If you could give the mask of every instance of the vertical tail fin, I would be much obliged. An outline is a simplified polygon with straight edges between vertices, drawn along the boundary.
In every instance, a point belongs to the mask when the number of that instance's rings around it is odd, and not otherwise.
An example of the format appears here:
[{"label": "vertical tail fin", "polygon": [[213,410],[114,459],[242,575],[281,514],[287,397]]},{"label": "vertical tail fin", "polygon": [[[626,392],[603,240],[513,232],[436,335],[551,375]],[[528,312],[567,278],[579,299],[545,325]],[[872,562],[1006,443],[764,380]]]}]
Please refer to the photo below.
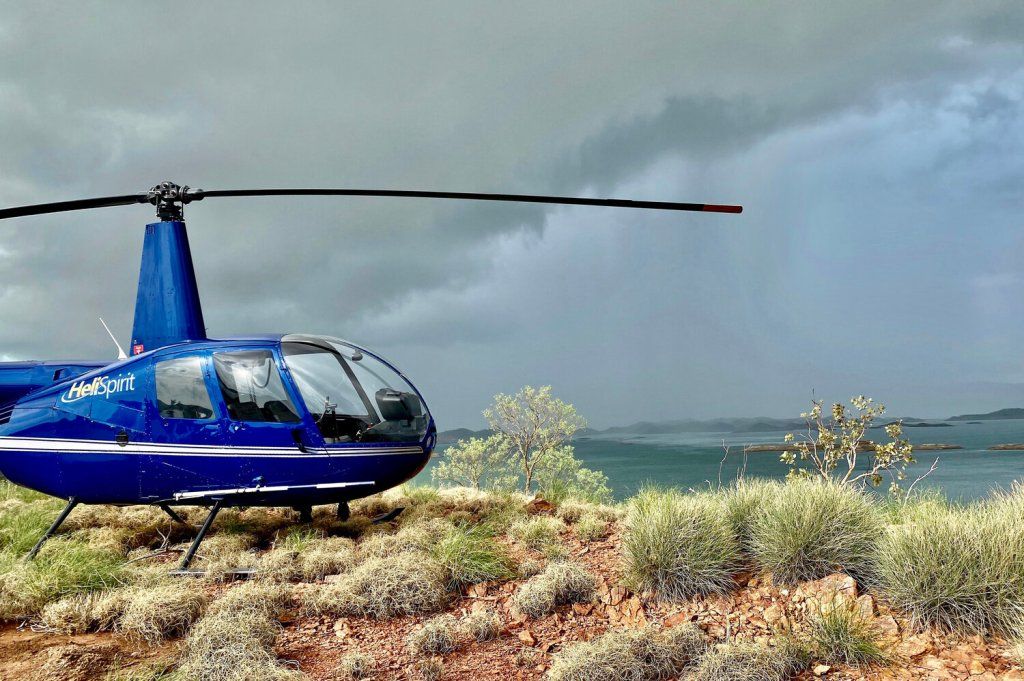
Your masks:
[{"label": "vertical tail fin", "polygon": [[144,242],[132,337],[131,354],[136,354],[186,340],[205,339],[205,327],[185,223],[178,220],[147,224]]}]

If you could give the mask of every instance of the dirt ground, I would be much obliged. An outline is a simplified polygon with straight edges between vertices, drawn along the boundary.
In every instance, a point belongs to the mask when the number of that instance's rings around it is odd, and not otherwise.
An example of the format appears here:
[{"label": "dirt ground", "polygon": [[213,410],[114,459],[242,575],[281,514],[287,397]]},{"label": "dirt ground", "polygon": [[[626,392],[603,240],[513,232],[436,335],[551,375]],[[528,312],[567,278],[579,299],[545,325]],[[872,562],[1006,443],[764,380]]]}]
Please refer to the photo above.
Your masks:
[{"label": "dirt ground", "polygon": [[[572,643],[590,639],[616,627],[652,625],[670,627],[693,621],[715,640],[770,639],[779,628],[798,629],[806,614],[822,599],[843,598],[866,614],[884,638],[895,662],[887,668],[853,669],[814,662],[798,679],[962,679],[1024,681],[1020,668],[1011,661],[1005,641],[975,637],[959,637],[917,628],[866,593],[849,577],[839,574],[787,589],[772,584],[770,577],[737,576],[737,590],[728,596],[664,604],[646,594],[634,594],[619,585],[620,537],[615,529],[607,537],[584,544],[568,532],[563,543],[570,557],[586,566],[598,580],[597,599],[560,608],[554,614],[531,620],[510,607],[510,597],[524,580],[473,585],[453,600],[446,611],[458,617],[480,608],[495,608],[505,623],[499,639],[480,643],[463,639],[454,651],[443,655],[443,679],[501,680],[544,679],[555,654]],[[283,628],[274,646],[279,657],[316,680],[335,679],[334,670],[343,656],[356,650],[372,655],[376,662],[375,679],[420,679],[416,664],[421,659],[407,650],[405,636],[435,614],[378,620],[358,617],[318,618],[291,612],[282,619]],[[155,647],[129,643],[117,634],[60,635],[9,624],[0,629],[0,679],[100,680],[112,670],[126,670],[175,660],[177,642]],[[218,592],[233,586],[212,585],[196,580],[196,587]],[[300,584],[296,586],[298,596],[316,585]],[[530,551],[508,544],[522,558]]]}]

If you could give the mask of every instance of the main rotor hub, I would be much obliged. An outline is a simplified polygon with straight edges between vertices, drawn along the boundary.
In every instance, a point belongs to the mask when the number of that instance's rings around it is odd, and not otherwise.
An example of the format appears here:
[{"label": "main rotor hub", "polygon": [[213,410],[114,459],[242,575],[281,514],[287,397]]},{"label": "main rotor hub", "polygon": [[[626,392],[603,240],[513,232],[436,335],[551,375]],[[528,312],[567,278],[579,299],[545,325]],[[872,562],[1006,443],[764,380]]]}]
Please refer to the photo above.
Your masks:
[{"label": "main rotor hub", "polygon": [[152,188],[147,194],[147,201],[156,206],[158,218],[162,221],[179,221],[183,219],[183,205],[195,200],[202,200],[201,190],[194,190],[187,186],[181,186],[169,181],[164,181]]}]

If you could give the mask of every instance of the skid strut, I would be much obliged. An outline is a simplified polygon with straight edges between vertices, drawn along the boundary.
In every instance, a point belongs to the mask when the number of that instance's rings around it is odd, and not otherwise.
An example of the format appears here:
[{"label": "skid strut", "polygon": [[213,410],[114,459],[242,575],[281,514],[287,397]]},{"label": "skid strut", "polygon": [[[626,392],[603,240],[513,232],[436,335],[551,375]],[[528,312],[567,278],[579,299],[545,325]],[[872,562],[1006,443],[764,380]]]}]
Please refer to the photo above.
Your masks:
[{"label": "skid strut", "polygon": [[174,521],[178,523],[186,526],[191,527],[191,525],[187,522],[172,508],[166,504],[160,504],[159,507]]},{"label": "skid strut", "polygon": [[26,560],[33,560],[45,542],[53,535],[79,502],[74,497],[70,497],[67,504],[49,528],[30,551],[26,556]]},{"label": "skid strut", "polygon": [[184,557],[179,567],[180,572],[187,570],[195,555],[203,539],[210,528],[220,509],[223,502],[223,499],[217,499],[211,508],[209,513],[187,552]]}]

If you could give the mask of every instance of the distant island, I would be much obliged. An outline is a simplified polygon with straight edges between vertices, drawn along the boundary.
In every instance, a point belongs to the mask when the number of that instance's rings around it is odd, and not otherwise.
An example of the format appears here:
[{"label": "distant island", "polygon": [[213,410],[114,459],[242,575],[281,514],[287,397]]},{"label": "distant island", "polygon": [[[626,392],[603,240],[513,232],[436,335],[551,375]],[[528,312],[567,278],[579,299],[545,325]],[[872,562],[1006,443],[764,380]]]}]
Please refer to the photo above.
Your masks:
[{"label": "distant island", "polygon": [[979,421],[1024,419],[1024,408],[1006,408],[991,412],[982,414],[968,414],[953,416],[948,419],[950,421]]},{"label": "distant island", "polygon": [[[696,419],[686,419],[659,421],[641,421],[623,426],[615,426],[601,430],[588,428],[577,433],[577,440],[589,437],[625,434],[634,435],[663,435],[689,433],[707,433],[740,434],[804,431],[807,423],[801,419],[782,419],[767,417],[735,417],[702,420]],[[966,414],[954,416],[944,420],[928,420],[915,417],[906,417],[890,420],[872,428],[883,428],[890,423],[901,422],[905,428],[953,427],[953,422],[960,424],[979,424],[983,421],[1024,419],[1024,408],[1005,408],[996,411],[980,414]],[[490,429],[477,430],[459,428],[439,432],[438,443],[443,445],[474,437],[485,438],[493,434]],[[937,445],[926,444],[914,446],[919,449],[932,448],[953,449],[954,445]]]},{"label": "distant island", "polygon": [[[797,445],[790,443],[764,443],[762,444],[754,444],[743,447],[744,453],[776,452],[791,451],[798,451]],[[959,445],[944,443],[924,443],[913,445],[915,451],[942,451],[964,449]],[[859,451],[871,451],[875,446],[873,442],[862,441],[861,445],[857,447]],[[1017,445],[1018,448],[1024,449],[1024,445]]]}]

